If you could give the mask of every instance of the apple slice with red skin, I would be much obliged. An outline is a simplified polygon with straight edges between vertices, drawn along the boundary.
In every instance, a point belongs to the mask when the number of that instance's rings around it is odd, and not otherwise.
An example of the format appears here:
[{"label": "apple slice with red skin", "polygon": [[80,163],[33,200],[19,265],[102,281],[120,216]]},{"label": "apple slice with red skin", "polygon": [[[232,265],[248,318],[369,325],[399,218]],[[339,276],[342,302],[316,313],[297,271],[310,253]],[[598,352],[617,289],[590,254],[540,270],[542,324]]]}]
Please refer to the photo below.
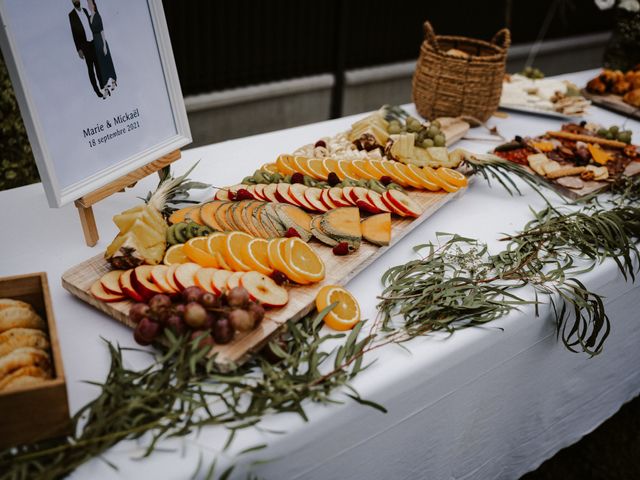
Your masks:
[{"label": "apple slice with red skin", "polygon": [[154,266],[150,265],[142,265],[134,269],[131,279],[134,288],[143,298],[148,299],[159,293],[164,293],[162,289],[153,282],[151,275]]},{"label": "apple slice with red skin", "polygon": [[213,274],[218,270],[214,268],[200,268],[196,273],[194,278],[196,285],[200,287],[206,291],[212,293],[216,293],[214,289],[212,283]]},{"label": "apple slice with red skin", "polygon": [[143,296],[138,293],[135,289],[132,280],[133,268],[124,272],[119,278],[119,284],[121,288],[123,293],[128,297],[137,302],[143,302],[144,300]]},{"label": "apple slice with red skin", "polygon": [[227,281],[229,277],[234,273],[227,270],[217,270],[212,277],[212,287],[215,294],[220,295],[226,290]]},{"label": "apple slice with red skin", "polygon": [[376,206],[376,205],[369,201],[367,193],[368,193],[368,189],[361,187],[354,187],[350,192],[351,197],[359,208],[368,212],[376,214],[382,212]]},{"label": "apple slice with red skin", "polygon": [[95,298],[101,301],[108,303],[116,302],[125,300],[128,298],[124,295],[119,295],[111,293],[105,290],[101,281],[102,280],[97,280],[92,284],[90,288],[90,292],[93,296]]},{"label": "apple slice with red skin", "polygon": [[304,193],[305,198],[308,203],[312,205],[315,211],[326,212],[330,209],[322,202],[321,197],[324,190],[320,189],[321,188],[309,187]]},{"label": "apple slice with red skin", "polygon": [[[244,188],[251,196],[254,200],[258,198],[255,193],[255,185],[246,185],[246,187]],[[247,200],[251,200],[249,199],[244,199]]]},{"label": "apple slice with red skin", "polygon": [[291,204],[297,206],[301,206],[290,196],[289,189],[290,184],[284,183],[278,183],[275,192],[275,196],[280,203],[286,203]]},{"label": "apple slice with red skin", "polygon": [[329,193],[329,189],[322,189],[321,192],[320,196],[320,200],[327,209],[330,210],[334,209],[339,207],[331,200],[331,199],[328,194]]},{"label": "apple slice with red skin", "polygon": [[420,206],[406,194],[397,190],[388,190],[383,194],[383,198],[393,205],[398,209],[406,213],[406,215],[414,217],[419,217],[422,212]]},{"label": "apple slice with red skin", "polygon": [[169,295],[174,295],[178,293],[178,289],[168,281],[167,274],[171,266],[163,265],[155,265],[151,271],[151,279],[155,285],[156,285],[165,293]]},{"label": "apple slice with red skin", "polygon": [[177,268],[178,268],[180,264],[172,264],[174,265],[170,265],[166,271],[165,275],[167,283],[171,286],[171,288],[177,292],[181,291],[180,290],[180,289],[176,283],[175,278],[175,272]]},{"label": "apple slice with red skin", "polygon": [[226,288],[229,290],[240,286],[241,282],[241,280],[246,272],[233,272],[227,279]]},{"label": "apple slice with red skin", "polygon": [[398,209],[395,205],[388,200],[385,195],[385,191],[381,196],[381,198],[380,198],[384,205],[388,208],[391,213],[404,217],[408,216],[406,212],[403,210]]},{"label": "apple slice with red skin", "polygon": [[195,276],[197,272],[201,268],[198,264],[189,262],[189,263],[180,264],[176,269],[174,274],[174,278],[178,287],[181,291],[189,287],[196,285],[195,280]]},{"label": "apple slice with red skin", "polygon": [[344,201],[349,202],[351,207],[352,206],[356,206],[356,202],[352,199],[351,193],[355,187],[352,187],[348,186],[346,187],[342,187],[342,194]]},{"label": "apple slice with red skin", "polygon": [[388,208],[382,199],[381,195],[377,192],[372,190],[367,190],[367,197],[370,203],[371,203],[381,212],[387,213],[391,213],[392,210]]},{"label": "apple slice with red skin", "polygon": [[286,289],[278,285],[270,278],[257,272],[252,271],[244,274],[240,280],[240,285],[247,290],[251,299],[258,302],[267,307],[280,307],[286,305],[288,301],[288,293]]},{"label": "apple slice with red skin", "polygon": [[252,193],[256,199],[263,201],[268,201],[267,197],[264,194],[264,190],[266,186],[265,184],[255,184],[254,188]]},{"label": "apple slice with red skin", "polygon": [[266,200],[267,201],[275,203],[279,203],[279,201],[275,194],[278,184],[267,184],[262,191],[262,193]]},{"label": "apple slice with red skin", "polygon": [[314,211],[315,209],[313,205],[306,200],[305,194],[308,187],[302,184],[291,184],[289,188],[289,193],[291,198],[295,201],[297,205],[308,211]]},{"label": "apple slice with red skin", "polygon": [[227,201],[229,200],[229,196],[227,190],[223,189],[218,189],[214,196],[214,200]]},{"label": "apple slice with red skin", "polygon": [[343,196],[343,189],[339,187],[332,187],[327,192],[328,198],[338,207],[345,207],[352,206],[351,202],[347,202]]},{"label": "apple slice with red skin", "polygon": [[119,284],[119,280],[120,276],[124,273],[124,270],[112,270],[101,277],[100,281],[104,290],[108,293],[119,296],[123,296],[125,295],[121,288]]}]

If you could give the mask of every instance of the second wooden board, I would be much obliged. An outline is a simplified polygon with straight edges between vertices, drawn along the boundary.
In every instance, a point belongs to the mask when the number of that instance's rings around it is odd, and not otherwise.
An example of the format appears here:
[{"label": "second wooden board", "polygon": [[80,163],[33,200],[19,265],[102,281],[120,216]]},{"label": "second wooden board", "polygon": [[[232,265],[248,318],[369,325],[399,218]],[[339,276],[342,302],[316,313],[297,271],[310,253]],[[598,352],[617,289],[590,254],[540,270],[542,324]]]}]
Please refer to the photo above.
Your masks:
[{"label": "second wooden board", "polygon": [[[424,209],[420,217],[413,219],[393,218],[392,223],[392,241],[389,247],[378,247],[364,242],[356,252],[347,256],[335,256],[331,248],[314,241],[313,246],[325,263],[326,277],[322,282],[304,286],[294,286],[289,289],[289,303],[281,308],[268,310],[264,321],[253,331],[237,335],[231,344],[216,346],[214,350],[217,354],[218,366],[224,370],[229,370],[247,360],[250,356],[261,348],[276,331],[289,320],[297,321],[313,310],[317,292],[324,284],[344,284],[382,255],[388,249],[447,203],[462,194],[467,189],[461,189],[454,193],[440,192],[436,193],[419,191],[411,192],[411,197]],[[62,281],[63,287],[80,299],[88,303],[120,322],[130,327],[135,327],[127,314],[133,302],[129,301],[111,303],[100,302],[90,294],[89,289],[94,282],[112,268],[102,255],[97,255],[75,266],[63,274]]]}]

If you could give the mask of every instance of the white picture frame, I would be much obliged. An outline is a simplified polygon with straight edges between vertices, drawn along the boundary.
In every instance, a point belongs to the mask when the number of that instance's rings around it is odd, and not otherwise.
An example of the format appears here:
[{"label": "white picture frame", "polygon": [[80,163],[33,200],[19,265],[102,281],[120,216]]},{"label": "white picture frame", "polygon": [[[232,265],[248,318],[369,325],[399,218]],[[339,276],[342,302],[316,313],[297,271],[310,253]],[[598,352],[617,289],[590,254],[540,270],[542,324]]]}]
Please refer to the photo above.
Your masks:
[{"label": "white picture frame", "polygon": [[[16,95],[48,202],[51,207],[60,207],[76,200],[143,166],[191,143],[192,139],[163,8],[161,0],[144,0],[147,4],[155,42],[159,56],[163,76],[156,81],[164,84],[175,126],[175,132],[154,140],[152,144],[141,150],[131,151],[105,168],[100,168],[80,180],[64,185],[46,139],[41,113],[38,109],[28,82],[27,74],[20,49],[16,41],[13,29],[20,25],[13,25],[7,13],[7,0],[0,0],[0,44]],[[72,9],[72,3],[67,1],[66,5]]]}]

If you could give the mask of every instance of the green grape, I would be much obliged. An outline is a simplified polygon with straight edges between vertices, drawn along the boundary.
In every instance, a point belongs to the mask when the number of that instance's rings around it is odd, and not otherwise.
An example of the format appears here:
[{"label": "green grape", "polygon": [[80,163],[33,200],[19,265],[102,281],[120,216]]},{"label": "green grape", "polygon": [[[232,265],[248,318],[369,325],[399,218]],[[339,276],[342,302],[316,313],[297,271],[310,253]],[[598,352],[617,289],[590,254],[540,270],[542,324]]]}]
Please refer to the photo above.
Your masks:
[{"label": "green grape", "polygon": [[439,130],[441,127],[441,123],[437,120],[435,120],[431,122],[431,126],[434,126],[438,128]]},{"label": "green grape", "polygon": [[617,135],[617,134],[619,131],[619,127],[615,125],[609,128],[609,130],[613,135]]},{"label": "green grape", "polygon": [[605,135],[606,138],[610,140],[613,140],[614,138],[614,136],[612,132],[611,131],[607,131]]},{"label": "green grape", "polygon": [[402,128],[399,124],[394,124],[390,123],[387,130],[389,134],[398,134],[402,133],[403,129]]},{"label": "green grape", "polygon": [[601,128],[597,131],[597,135],[601,137],[605,137],[608,131],[606,129],[602,128]]},{"label": "green grape", "polygon": [[433,139],[425,139],[422,143],[422,147],[425,148],[429,148],[435,146],[435,143]]},{"label": "green grape", "polygon": [[434,139],[434,143],[436,147],[444,147],[446,143],[446,140],[444,135],[442,134],[437,134]]},{"label": "green grape", "polygon": [[428,136],[433,139],[439,134],[440,134],[440,129],[432,124],[428,129]]},{"label": "green grape", "polygon": [[632,133],[631,131],[623,131],[618,134],[618,140],[627,144],[631,143]]}]

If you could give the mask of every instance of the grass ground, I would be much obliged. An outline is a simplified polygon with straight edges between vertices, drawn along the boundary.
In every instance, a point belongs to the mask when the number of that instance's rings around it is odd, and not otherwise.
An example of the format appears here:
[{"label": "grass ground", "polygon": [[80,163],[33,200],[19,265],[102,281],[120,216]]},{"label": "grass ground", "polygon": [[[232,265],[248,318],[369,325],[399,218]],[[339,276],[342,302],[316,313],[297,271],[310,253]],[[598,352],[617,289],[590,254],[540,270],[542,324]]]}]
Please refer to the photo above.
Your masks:
[{"label": "grass ground", "polygon": [[640,396],[625,405],[612,417],[577,443],[560,451],[553,457],[542,464],[538,469],[523,476],[520,480],[631,480],[640,479]]}]

